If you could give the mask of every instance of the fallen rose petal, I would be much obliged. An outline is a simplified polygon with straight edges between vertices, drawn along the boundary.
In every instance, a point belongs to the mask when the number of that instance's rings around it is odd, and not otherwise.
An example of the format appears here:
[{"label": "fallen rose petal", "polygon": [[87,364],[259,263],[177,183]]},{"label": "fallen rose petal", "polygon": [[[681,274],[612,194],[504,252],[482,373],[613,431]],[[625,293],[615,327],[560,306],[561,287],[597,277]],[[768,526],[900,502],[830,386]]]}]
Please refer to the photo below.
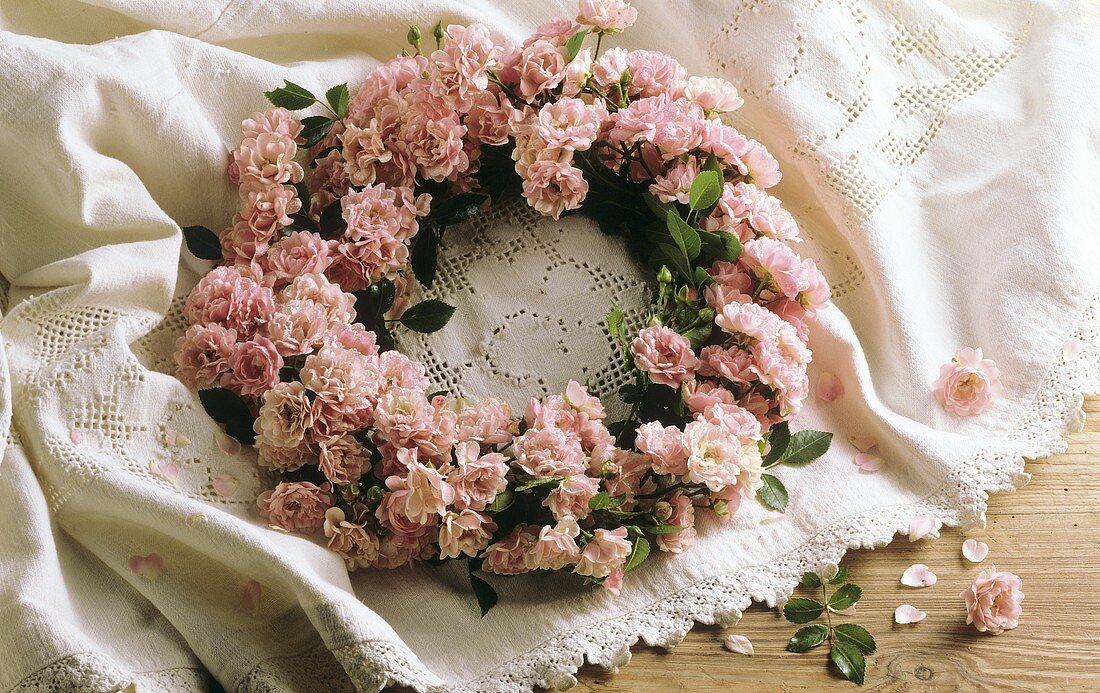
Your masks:
[{"label": "fallen rose petal", "polygon": [[942,526],[942,522],[938,520],[922,515],[917,515],[912,519],[909,531],[909,541],[914,542],[922,539],[926,537],[934,538],[939,538],[939,531]]},{"label": "fallen rose petal", "polygon": [[989,545],[974,539],[968,539],[962,543],[962,555],[969,561],[975,563],[979,563],[986,559],[989,552]]},{"label": "fallen rose petal", "polygon": [[240,594],[243,603],[247,611],[254,616],[258,614],[263,589],[261,584],[254,580],[250,579],[242,586]]},{"label": "fallen rose petal", "polygon": [[219,449],[224,453],[230,456],[235,456],[240,453],[242,447],[240,442],[234,438],[223,433],[217,433],[216,436]]},{"label": "fallen rose petal", "polygon": [[895,609],[894,615],[894,619],[897,624],[911,624],[919,622],[925,619],[928,614],[908,604],[902,604]]},{"label": "fallen rose petal", "polygon": [[816,392],[819,399],[825,402],[831,402],[844,394],[844,387],[842,382],[836,374],[831,372],[822,372],[818,378]]},{"label": "fallen rose petal", "polygon": [[70,438],[71,442],[75,445],[80,445],[84,440],[84,436],[82,432],[74,427],[70,432]]},{"label": "fallen rose petal", "polygon": [[624,572],[621,567],[610,573],[603,581],[603,587],[616,596],[620,595],[623,582],[623,576]]},{"label": "fallen rose petal", "polygon": [[867,435],[853,435],[848,438],[851,445],[856,448],[859,452],[868,453],[872,451],[877,445],[877,441],[874,437]]},{"label": "fallen rose petal", "polygon": [[901,578],[901,583],[906,586],[911,587],[928,587],[937,583],[937,576],[924,564],[914,564],[904,571]]},{"label": "fallen rose petal", "polygon": [[206,519],[206,515],[201,512],[192,512],[185,515],[184,522],[185,526],[192,527],[197,523],[201,521]]},{"label": "fallen rose petal", "polygon": [[189,438],[173,429],[166,429],[164,432],[164,440],[167,445],[175,447],[182,447],[192,444]]},{"label": "fallen rose petal", "polygon": [[153,475],[166,481],[174,484],[179,474],[179,468],[171,462],[163,462],[154,460],[150,462],[150,471]]},{"label": "fallen rose petal", "polygon": [[145,579],[151,581],[155,580],[163,569],[164,565],[164,561],[160,555],[156,553],[151,553],[146,555],[134,555],[129,558],[128,563],[130,570]]},{"label": "fallen rose petal", "polygon": [[221,474],[213,477],[212,484],[215,491],[220,497],[230,497],[236,494],[239,484],[239,480],[234,476],[230,474]]},{"label": "fallen rose petal", "polygon": [[726,637],[724,641],[724,647],[730,652],[747,655],[754,655],[754,650],[753,645],[747,637],[740,635],[731,634]]},{"label": "fallen rose petal", "polygon": [[1077,338],[1069,338],[1063,345],[1062,353],[1064,360],[1069,361],[1077,357],[1083,350],[1084,346],[1084,342]]},{"label": "fallen rose petal", "polygon": [[840,614],[840,615],[851,616],[855,615],[856,611],[856,605],[854,604],[844,609],[835,609],[829,606],[828,608],[830,612]]},{"label": "fallen rose petal", "polygon": [[872,473],[881,470],[884,465],[884,461],[880,457],[866,453],[858,453],[853,460],[854,464],[858,467],[861,472]]}]

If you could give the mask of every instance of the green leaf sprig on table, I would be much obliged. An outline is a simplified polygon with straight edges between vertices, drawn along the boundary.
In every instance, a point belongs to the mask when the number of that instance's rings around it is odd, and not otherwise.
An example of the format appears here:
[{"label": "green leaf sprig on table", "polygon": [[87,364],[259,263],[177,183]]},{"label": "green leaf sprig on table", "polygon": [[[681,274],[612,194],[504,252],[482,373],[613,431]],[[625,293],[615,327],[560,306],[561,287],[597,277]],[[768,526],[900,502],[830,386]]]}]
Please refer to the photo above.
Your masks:
[{"label": "green leaf sprig on table", "polygon": [[[864,684],[866,668],[866,655],[876,652],[875,638],[864,627],[851,623],[832,624],[832,616],[855,605],[862,596],[862,590],[856,584],[848,582],[848,568],[840,568],[832,578],[826,578],[814,572],[804,573],[800,584],[805,587],[821,591],[821,599],[802,597],[794,597],[787,601],[782,610],[785,618],[793,624],[808,624],[799,629],[788,641],[787,651],[798,653],[803,653],[829,642],[829,663],[846,679],[860,685]],[[826,618],[824,623],[815,622],[822,617]],[[829,587],[840,586],[830,593]]]}]

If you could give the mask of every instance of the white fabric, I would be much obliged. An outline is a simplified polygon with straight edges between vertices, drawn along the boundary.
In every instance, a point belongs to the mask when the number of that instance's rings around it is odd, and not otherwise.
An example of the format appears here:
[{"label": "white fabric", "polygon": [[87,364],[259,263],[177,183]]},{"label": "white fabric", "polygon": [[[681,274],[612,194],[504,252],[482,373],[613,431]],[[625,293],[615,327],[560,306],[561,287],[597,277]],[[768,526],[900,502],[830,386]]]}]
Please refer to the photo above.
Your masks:
[{"label": "white fabric", "polygon": [[[820,261],[834,288],[836,304],[813,325],[814,375],[826,369],[841,375],[847,394],[829,405],[813,401],[793,425],[837,433],[830,455],[807,468],[780,470],[792,494],[789,513],[772,517],[750,503],[726,527],[704,520],[696,547],[680,557],[654,559],[631,576],[619,600],[556,575],[494,580],[502,601],[482,620],[458,567],[347,574],[338,559],[313,542],[265,529],[250,501],[265,482],[248,452],[229,457],[193,394],[169,374],[181,298],[198,277],[180,258],[180,224],[224,225],[238,203],[223,170],[240,122],[284,76],[313,88],[358,78],[398,51],[408,22],[479,19],[519,37],[550,16],[574,12],[572,2],[291,2],[104,0],[6,0],[0,7],[0,270],[11,285],[2,323],[2,423],[13,420],[0,472],[0,663],[0,690],[202,689],[213,675],[227,690],[374,690],[393,679],[423,689],[505,690],[568,685],[583,657],[610,667],[624,663],[635,640],[674,645],[694,622],[729,621],[754,598],[772,603],[789,595],[797,575],[858,546],[882,545],[921,511],[949,523],[979,522],[987,494],[1024,483],[1023,460],[1061,450],[1064,430],[1079,422],[1081,392],[1100,390],[1100,302],[1097,298],[1100,51],[1085,3],[942,3],[905,0],[638,2],[642,20],[621,42],[671,52],[694,73],[724,75],[739,84],[747,101],[735,120],[779,156],[786,176],[777,191],[805,229],[804,251]],[[488,234],[451,271],[478,278],[474,292],[458,299],[460,324],[411,347],[432,353],[460,378],[453,385],[519,397],[518,373],[534,374],[527,392],[559,389],[570,374],[585,373],[603,393],[615,377],[603,371],[608,348],[595,331],[610,300],[637,301],[636,270],[587,221],[537,222],[515,205],[471,226]],[[981,346],[1003,369],[1004,394],[987,415],[967,420],[946,414],[933,402],[930,382],[959,346]],[[852,464],[851,434],[874,434],[888,467],[863,475]],[[157,553],[164,563],[155,580],[131,570],[130,558]],[[518,236],[527,270],[502,266],[515,252],[507,230]],[[1081,356],[1062,358],[1062,344],[1072,336],[1085,342]],[[506,318],[520,309],[546,314],[545,322]],[[509,321],[504,338],[476,338]],[[263,586],[258,603],[247,600],[252,580]],[[174,482],[165,479],[165,462],[179,467]]]}]

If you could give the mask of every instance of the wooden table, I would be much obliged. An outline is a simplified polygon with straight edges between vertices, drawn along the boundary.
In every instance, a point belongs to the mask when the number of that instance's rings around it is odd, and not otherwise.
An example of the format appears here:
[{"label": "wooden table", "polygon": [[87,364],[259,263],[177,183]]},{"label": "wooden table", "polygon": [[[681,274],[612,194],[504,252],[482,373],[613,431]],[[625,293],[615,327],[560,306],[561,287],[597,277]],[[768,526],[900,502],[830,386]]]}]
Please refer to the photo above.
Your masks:
[{"label": "wooden table", "polygon": [[[999,636],[981,635],[967,625],[959,593],[978,569],[961,557],[962,532],[945,528],[938,541],[910,544],[902,538],[883,550],[851,552],[843,562],[865,593],[853,620],[868,628],[878,641],[878,651],[869,657],[865,689],[929,691],[976,690],[1100,690],[1100,480],[1096,464],[1100,461],[1100,397],[1085,403],[1090,419],[1084,431],[1071,435],[1067,453],[1027,464],[1033,482],[1015,493],[996,495],[990,502],[987,528],[965,534],[986,541],[991,549],[987,561],[1022,576],[1026,598],[1020,627]],[[776,690],[858,689],[827,670],[824,647],[803,655],[785,652],[785,643],[795,628],[773,610],[754,606],[733,629],[698,626],[672,652],[636,647],[632,662],[615,674],[586,665],[574,691],[629,692]],[[912,589],[899,585],[900,574],[912,563],[927,563],[940,579],[932,588]],[[749,657],[728,653],[720,646],[725,633],[744,634],[753,641],[756,655]],[[901,603],[911,603],[929,614],[922,623],[902,626],[893,624],[893,609]]]}]

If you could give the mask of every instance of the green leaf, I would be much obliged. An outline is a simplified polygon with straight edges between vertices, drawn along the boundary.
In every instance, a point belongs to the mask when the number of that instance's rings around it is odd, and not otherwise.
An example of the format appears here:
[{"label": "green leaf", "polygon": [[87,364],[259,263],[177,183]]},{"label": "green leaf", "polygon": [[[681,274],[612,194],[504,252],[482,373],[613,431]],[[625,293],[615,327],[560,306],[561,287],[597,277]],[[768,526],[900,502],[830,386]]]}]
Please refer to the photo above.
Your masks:
[{"label": "green leaf", "polygon": [[790,465],[804,465],[822,456],[830,447],[833,434],[828,432],[805,430],[793,434],[782,458],[782,463]]},{"label": "green leaf", "polygon": [[638,566],[647,558],[650,553],[650,545],[647,539],[643,536],[639,535],[634,539],[631,552],[624,566],[624,572],[628,571]]},{"label": "green leaf", "polygon": [[708,322],[685,331],[682,336],[688,339],[693,349],[697,350],[705,342],[709,339],[714,329],[714,322]]},{"label": "green leaf", "polygon": [[515,495],[510,489],[506,489],[495,497],[493,501],[487,506],[486,511],[490,513],[498,513],[508,508],[514,503]]},{"label": "green leaf", "polygon": [[836,641],[830,649],[830,660],[846,679],[860,685],[864,683],[866,665],[863,653],[854,645],[846,642]]},{"label": "green leaf", "polygon": [[763,474],[762,477],[764,484],[757,492],[757,497],[764,506],[769,509],[781,512],[785,512],[789,500],[789,496],[785,487],[779,478],[770,474]]},{"label": "green leaf", "polygon": [[833,578],[828,581],[828,584],[835,585],[843,583],[848,580],[849,570],[847,567],[841,567]]},{"label": "green leaf", "polygon": [[305,109],[317,102],[317,98],[308,90],[288,80],[284,80],[284,86],[264,93],[265,97],[275,106],[285,108],[292,111]]},{"label": "green leaf", "polygon": [[252,427],[254,419],[247,404],[240,396],[225,388],[210,388],[198,391],[200,402],[212,419],[225,425],[226,433],[236,439],[243,444],[252,445],[255,440],[255,433]]},{"label": "green leaf", "polygon": [[634,404],[643,401],[646,393],[646,388],[633,383],[627,383],[620,387],[617,393],[621,401],[627,404]]},{"label": "green leaf", "polygon": [[820,602],[813,599],[798,597],[794,597],[787,601],[783,608],[783,615],[788,621],[798,624],[807,623],[817,618],[824,612],[825,606]]},{"label": "green leaf", "polygon": [[820,645],[827,639],[828,633],[828,629],[825,625],[819,624],[813,624],[799,629],[790,639],[787,645],[786,649],[791,652],[800,653],[805,652]]},{"label": "green leaf", "polygon": [[484,193],[466,192],[454,196],[441,201],[437,204],[433,203],[431,210],[427,218],[442,227],[456,225],[469,219],[479,212],[489,198]]},{"label": "green leaf", "polygon": [[534,477],[518,485],[515,490],[517,492],[523,492],[538,487],[553,484],[558,484],[567,477],[561,476],[548,476],[546,477]]},{"label": "green leaf", "polygon": [[343,217],[343,212],[341,200],[337,199],[332,202],[321,212],[319,222],[321,236],[326,239],[333,239],[337,238],[343,234],[347,228],[347,224]]},{"label": "green leaf", "polygon": [[625,500],[623,496],[612,496],[606,492],[601,491],[590,499],[588,504],[590,511],[596,511],[615,508],[621,505]]},{"label": "green leaf", "polygon": [[395,350],[395,342],[391,331],[383,324],[378,324],[369,328],[376,334],[376,341],[379,348],[380,352],[385,352]]},{"label": "green leaf", "polygon": [[423,286],[430,288],[436,275],[438,259],[438,242],[439,238],[436,230],[429,225],[425,225],[414,238],[410,258],[410,262],[414,275]]},{"label": "green leaf", "polygon": [[721,175],[715,171],[705,170],[697,174],[689,190],[689,208],[694,211],[706,210],[713,206],[721,196],[723,184]]},{"label": "green leaf", "polygon": [[609,334],[618,341],[625,340],[625,315],[621,309],[617,306],[613,305],[606,317],[606,321]]},{"label": "green leaf", "polygon": [[723,259],[728,262],[734,262],[739,258],[743,251],[743,246],[740,240],[735,234],[727,232],[722,232],[720,236],[725,249]]},{"label": "green leaf", "polygon": [[849,583],[844,585],[838,589],[829,597],[828,606],[837,611],[846,609],[857,603],[861,597],[862,591],[857,585]]},{"label": "green leaf", "polygon": [[470,583],[476,597],[481,613],[482,618],[498,603],[499,597],[497,593],[491,585],[483,579],[471,573],[469,576]]},{"label": "green leaf", "polygon": [[400,319],[401,324],[414,331],[424,333],[431,333],[439,330],[446,325],[455,311],[455,307],[438,300],[430,299],[421,302],[407,309]]},{"label": "green leaf", "polygon": [[645,531],[651,534],[656,535],[674,534],[682,531],[686,528],[680,526],[672,525],[662,523],[652,527],[646,527]]},{"label": "green leaf", "polygon": [[855,646],[865,655],[875,652],[877,646],[874,638],[864,627],[854,624],[840,624],[834,627],[835,636],[842,642],[847,642]]},{"label": "green leaf", "polygon": [[693,278],[693,273],[687,260],[678,248],[672,245],[665,243],[659,243],[655,252],[655,256],[662,262],[670,267],[677,272],[684,281],[692,282]]},{"label": "green leaf", "polygon": [[302,119],[302,127],[301,135],[305,140],[306,147],[312,147],[326,137],[332,128],[335,121],[327,116],[319,115],[306,117]]},{"label": "green leaf", "polygon": [[657,218],[663,221],[667,218],[668,212],[674,209],[671,205],[662,201],[652,194],[647,192],[642,196],[645,203]]},{"label": "green leaf", "polygon": [[666,225],[674,241],[689,263],[698,257],[701,247],[701,240],[697,231],[683,220],[675,210],[670,209],[666,217]]},{"label": "green leaf", "polygon": [[763,463],[765,467],[769,466],[779,460],[786,450],[791,439],[788,422],[784,421],[775,425],[770,429],[769,438],[770,449],[767,455],[763,459]]},{"label": "green leaf", "polygon": [[716,155],[710,153],[705,163],[703,169],[707,171],[712,171],[722,175],[723,173],[721,163]]},{"label": "green leaf", "polygon": [[714,280],[707,270],[702,267],[695,266],[694,271],[694,278],[696,286],[701,289],[715,282]]},{"label": "green leaf", "polygon": [[356,321],[368,325],[374,325],[382,315],[391,308],[395,299],[396,288],[391,279],[381,278],[366,289],[352,293],[356,300],[355,306],[356,312]]},{"label": "green leaf", "polygon": [[800,584],[806,587],[816,588],[821,586],[822,582],[820,576],[814,572],[805,572],[800,580]]},{"label": "green leaf", "polygon": [[578,31],[569,38],[564,47],[565,53],[565,63],[568,64],[579,54],[582,45],[590,29],[585,28]]},{"label": "green leaf", "polygon": [[182,230],[187,248],[195,257],[207,260],[221,260],[223,256],[220,240],[217,234],[203,226],[186,226]]},{"label": "green leaf", "polygon": [[299,214],[308,215],[312,203],[311,194],[308,184],[304,178],[293,186],[302,205]]},{"label": "green leaf", "polygon": [[345,83],[330,88],[326,93],[326,100],[329,106],[336,114],[338,118],[344,118],[347,114],[349,102],[349,94],[348,85]]}]

